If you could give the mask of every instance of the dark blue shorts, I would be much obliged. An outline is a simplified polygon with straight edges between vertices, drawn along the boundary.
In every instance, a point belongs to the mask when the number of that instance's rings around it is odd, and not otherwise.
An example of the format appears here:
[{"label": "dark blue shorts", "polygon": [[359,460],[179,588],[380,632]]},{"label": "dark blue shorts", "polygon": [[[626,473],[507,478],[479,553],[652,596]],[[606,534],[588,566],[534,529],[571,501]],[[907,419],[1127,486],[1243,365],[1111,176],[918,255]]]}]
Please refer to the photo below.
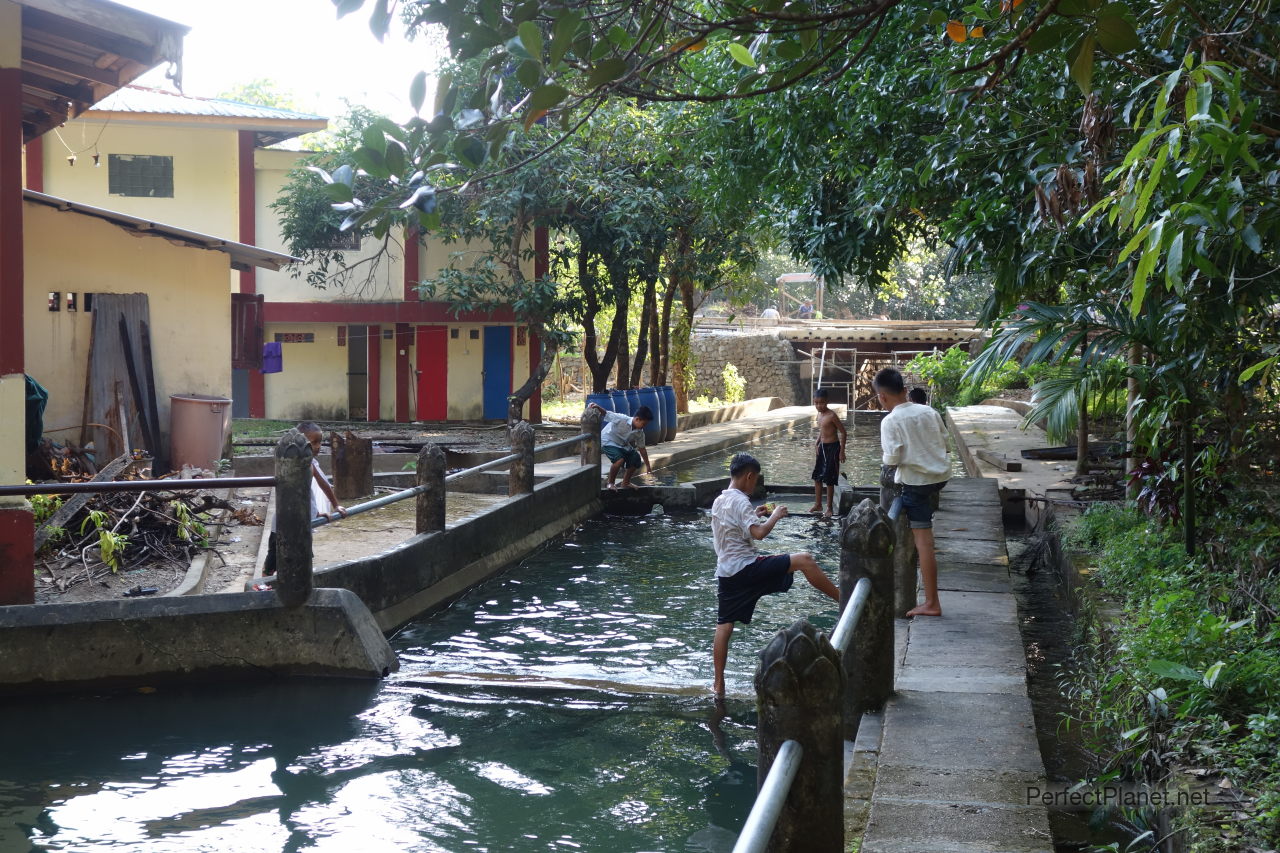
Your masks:
[{"label": "dark blue shorts", "polygon": [[791,560],[790,554],[762,556],[730,577],[718,577],[718,609],[717,624],[737,622],[750,623],[758,600],[766,594],[786,592],[793,585],[794,575],[790,570]]},{"label": "dark blue shorts", "polygon": [[903,484],[901,496],[902,507],[909,520],[911,529],[928,529],[932,527],[933,507],[933,498],[946,486],[947,481],[919,486]]},{"label": "dark blue shorts", "polygon": [[622,459],[625,467],[629,469],[638,469],[642,464],[642,460],[638,451],[632,448],[613,445],[603,445],[602,450],[605,455],[612,463]]}]

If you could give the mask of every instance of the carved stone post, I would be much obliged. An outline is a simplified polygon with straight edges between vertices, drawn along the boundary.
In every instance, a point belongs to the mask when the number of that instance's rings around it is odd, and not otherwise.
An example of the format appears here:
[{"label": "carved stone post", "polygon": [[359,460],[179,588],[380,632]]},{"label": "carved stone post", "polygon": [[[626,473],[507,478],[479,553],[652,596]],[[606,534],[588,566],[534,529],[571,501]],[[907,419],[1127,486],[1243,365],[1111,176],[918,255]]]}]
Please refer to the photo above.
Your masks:
[{"label": "carved stone post", "polygon": [[417,465],[417,486],[426,488],[416,496],[416,533],[443,532],[446,522],[446,454],[442,448],[432,443],[425,443],[418,454]]},{"label": "carved stone post", "polygon": [[806,620],[800,620],[781,632],[762,650],[755,678],[758,710],[758,784],[763,784],[784,740],[797,740],[803,748],[802,763],[767,849],[778,853],[803,850],[807,853],[840,853],[843,849],[843,743],[840,706],[845,681],[838,656],[825,635],[815,630]]},{"label": "carved stone post", "polygon": [[848,681],[844,697],[845,738],[852,740],[856,735],[862,712],[881,708],[893,692],[893,653],[894,647],[892,554],[894,545],[893,530],[886,514],[869,499],[865,499],[845,519],[841,533],[840,585],[842,606],[846,605],[858,580],[864,576],[871,581],[871,591],[842,662]]},{"label": "carved stone post", "polygon": [[348,500],[373,494],[373,462],[372,455],[373,443],[371,439],[364,439],[347,430],[344,438],[336,433],[331,433],[331,445],[333,456],[334,490],[339,500]]},{"label": "carved stone post", "polygon": [[509,495],[531,494],[534,490],[534,461],[535,431],[526,421],[520,421],[511,429],[511,451],[519,456],[510,466]]},{"label": "carved stone post", "polygon": [[882,466],[880,485],[880,507],[887,512],[894,527],[895,548],[893,558],[894,582],[893,613],[896,618],[904,618],[907,612],[916,606],[917,591],[916,552],[909,521],[899,505],[897,516],[892,513],[893,502],[901,497],[902,485],[894,482],[896,466]]},{"label": "carved stone post", "polygon": [[582,441],[580,461],[583,466],[593,466],[599,470],[601,462],[601,442],[600,437],[602,417],[601,413],[593,408],[587,408],[580,418],[580,428],[582,433],[589,436]]},{"label": "carved stone post", "polygon": [[276,536],[276,589],[279,600],[285,607],[299,607],[307,601],[312,591],[311,466],[312,452],[306,437],[292,428],[280,440],[275,448],[276,508],[275,530]]},{"label": "carved stone post", "polygon": [[898,618],[905,618],[908,611],[916,606],[917,592],[917,555],[913,534],[905,511],[900,511],[892,521],[894,533],[895,545],[893,555],[894,592],[893,601],[893,617]]}]

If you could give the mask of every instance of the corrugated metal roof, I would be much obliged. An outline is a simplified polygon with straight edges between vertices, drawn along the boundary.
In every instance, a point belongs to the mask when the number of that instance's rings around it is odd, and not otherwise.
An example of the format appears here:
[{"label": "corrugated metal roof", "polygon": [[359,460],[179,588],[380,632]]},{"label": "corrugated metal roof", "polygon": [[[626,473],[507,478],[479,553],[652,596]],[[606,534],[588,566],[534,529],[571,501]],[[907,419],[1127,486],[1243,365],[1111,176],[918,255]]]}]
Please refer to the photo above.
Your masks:
[{"label": "corrugated metal roof", "polygon": [[327,121],[326,117],[283,109],[241,103],[222,99],[197,97],[145,87],[126,86],[100,101],[92,108],[91,112],[126,112],[232,118],[243,118],[258,121]]},{"label": "corrugated metal roof", "polygon": [[301,260],[292,256],[229,240],[151,221],[130,215],[68,200],[27,189],[23,189],[24,200],[103,219],[131,231],[178,241],[199,248],[222,252],[230,257],[232,269],[242,270],[254,266],[277,271],[284,266]]}]

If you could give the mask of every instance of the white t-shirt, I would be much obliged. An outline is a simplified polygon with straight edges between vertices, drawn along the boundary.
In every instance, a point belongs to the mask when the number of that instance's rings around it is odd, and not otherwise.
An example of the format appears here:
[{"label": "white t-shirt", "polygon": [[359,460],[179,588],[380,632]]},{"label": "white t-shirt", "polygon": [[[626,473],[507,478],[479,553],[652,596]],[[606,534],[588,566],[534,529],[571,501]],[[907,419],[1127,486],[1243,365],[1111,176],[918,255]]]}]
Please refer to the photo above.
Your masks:
[{"label": "white t-shirt", "polygon": [[602,444],[620,447],[644,447],[644,433],[642,429],[636,429],[632,426],[633,416],[615,412],[603,411],[605,423],[601,436]]},{"label": "white t-shirt", "polygon": [[950,478],[951,468],[947,450],[942,418],[931,406],[908,402],[896,405],[881,421],[882,464],[897,466],[895,482],[911,485],[927,485],[945,481]]},{"label": "white t-shirt", "polygon": [[731,487],[722,492],[715,500],[711,510],[713,542],[717,556],[716,577],[730,577],[757,559],[756,541],[750,533],[751,526],[762,523],[746,493]]}]

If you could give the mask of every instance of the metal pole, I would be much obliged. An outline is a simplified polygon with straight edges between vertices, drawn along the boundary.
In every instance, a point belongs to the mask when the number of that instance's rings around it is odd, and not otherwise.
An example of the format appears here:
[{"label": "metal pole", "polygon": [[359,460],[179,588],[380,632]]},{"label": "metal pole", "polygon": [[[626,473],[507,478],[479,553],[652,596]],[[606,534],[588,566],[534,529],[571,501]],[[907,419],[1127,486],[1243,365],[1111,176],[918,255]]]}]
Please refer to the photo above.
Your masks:
[{"label": "metal pole", "polygon": [[50,483],[0,486],[0,496],[98,493],[119,492],[210,490],[238,487],[268,487],[276,485],[276,478],[272,476],[256,477],[111,481],[68,483]]},{"label": "metal pole", "polygon": [[782,744],[766,778],[758,793],[755,803],[733,849],[733,853],[763,853],[766,849],[799,768],[804,751],[799,741],[787,740]]}]

